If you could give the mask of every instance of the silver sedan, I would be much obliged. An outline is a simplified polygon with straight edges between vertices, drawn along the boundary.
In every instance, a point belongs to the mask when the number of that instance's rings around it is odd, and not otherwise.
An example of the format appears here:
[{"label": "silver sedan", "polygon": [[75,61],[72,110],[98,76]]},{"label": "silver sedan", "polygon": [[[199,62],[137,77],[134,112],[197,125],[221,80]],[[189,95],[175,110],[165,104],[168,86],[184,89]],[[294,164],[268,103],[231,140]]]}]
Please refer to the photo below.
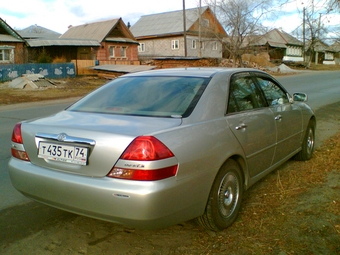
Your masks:
[{"label": "silver sedan", "polygon": [[26,196],[45,204],[82,215],[118,223],[135,228],[162,228],[196,218],[198,223],[206,228],[216,231],[225,229],[234,222],[240,209],[243,192],[267,174],[294,156],[298,161],[311,159],[314,148],[316,121],[313,111],[305,102],[308,96],[303,93],[296,93],[291,96],[275,79],[266,73],[252,69],[203,68],[183,68],[158,70],[124,75],[99,88],[66,109],[52,116],[18,123],[14,128],[12,138],[12,157],[9,162],[10,175],[14,187]]}]

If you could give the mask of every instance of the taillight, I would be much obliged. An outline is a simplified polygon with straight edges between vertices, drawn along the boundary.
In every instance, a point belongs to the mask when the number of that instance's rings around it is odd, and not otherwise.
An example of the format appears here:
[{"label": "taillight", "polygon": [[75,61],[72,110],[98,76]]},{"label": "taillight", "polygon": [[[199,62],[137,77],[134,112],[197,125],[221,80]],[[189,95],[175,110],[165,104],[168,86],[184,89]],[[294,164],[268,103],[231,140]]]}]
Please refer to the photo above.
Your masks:
[{"label": "taillight", "polygon": [[163,179],[171,177],[176,175],[177,171],[178,165],[174,165],[169,167],[159,169],[149,170],[140,170],[123,168],[115,167],[112,169],[108,175],[108,177],[116,178],[133,180],[146,181],[154,181]]},{"label": "taillight", "polygon": [[[174,154],[161,142],[156,138],[152,136],[140,136],[135,139],[128,147],[123,153],[120,158],[122,160],[145,161],[155,161],[169,158],[174,157]],[[166,166],[161,168],[153,169],[137,169],[117,167],[113,168],[108,175],[109,177],[124,179],[146,181],[152,181],[159,180],[175,176],[177,172],[178,164],[174,165]]]},{"label": "taillight", "polygon": [[30,161],[30,160],[25,150],[23,145],[23,141],[21,131],[21,123],[17,123],[14,128],[13,130],[12,137],[12,142],[11,153],[13,157],[26,161]]},{"label": "taillight", "polygon": [[172,157],[174,156],[172,152],[161,142],[156,138],[151,136],[140,136],[135,139],[128,147],[124,152],[121,157],[121,159],[128,160],[134,160],[147,161],[158,160]]},{"label": "taillight", "polygon": [[13,129],[12,138],[12,142],[13,142],[17,143],[22,144],[23,142],[21,134],[21,123],[17,123],[14,127]]}]

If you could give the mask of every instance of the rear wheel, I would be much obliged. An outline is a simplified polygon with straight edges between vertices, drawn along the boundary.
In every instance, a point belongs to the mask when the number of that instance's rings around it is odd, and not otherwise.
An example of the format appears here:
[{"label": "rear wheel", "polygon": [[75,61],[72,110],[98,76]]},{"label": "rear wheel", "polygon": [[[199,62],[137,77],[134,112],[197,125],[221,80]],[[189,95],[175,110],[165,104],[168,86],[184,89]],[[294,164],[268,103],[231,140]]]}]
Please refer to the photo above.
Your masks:
[{"label": "rear wheel", "polygon": [[220,170],[216,177],[211,190],[204,214],[197,218],[197,222],[202,226],[210,230],[217,231],[223,230],[231,225],[236,219],[241,206],[241,202],[243,193],[243,184],[242,177],[239,165],[233,160],[228,160],[224,166]]},{"label": "rear wheel", "polygon": [[302,147],[301,150],[295,157],[296,160],[305,161],[311,159],[314,151],[315,143],[315,122],[312,120],[311,120],[308,125],[306,131],[304,139],[302,143]]}]

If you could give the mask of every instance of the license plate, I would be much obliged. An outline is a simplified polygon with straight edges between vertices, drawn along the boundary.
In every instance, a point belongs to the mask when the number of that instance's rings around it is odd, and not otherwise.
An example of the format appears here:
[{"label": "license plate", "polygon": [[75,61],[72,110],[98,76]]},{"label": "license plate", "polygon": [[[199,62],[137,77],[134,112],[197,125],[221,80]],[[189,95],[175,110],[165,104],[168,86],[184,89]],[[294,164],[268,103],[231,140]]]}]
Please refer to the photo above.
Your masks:
[{"label": "license plate", "polygon": [[63,145],[43,142],[39,142],[38,158],[43,158],[49,160],[58,161],[75,164],[80,165],[87,165],[87,162],[88,148],[76,146]]}]

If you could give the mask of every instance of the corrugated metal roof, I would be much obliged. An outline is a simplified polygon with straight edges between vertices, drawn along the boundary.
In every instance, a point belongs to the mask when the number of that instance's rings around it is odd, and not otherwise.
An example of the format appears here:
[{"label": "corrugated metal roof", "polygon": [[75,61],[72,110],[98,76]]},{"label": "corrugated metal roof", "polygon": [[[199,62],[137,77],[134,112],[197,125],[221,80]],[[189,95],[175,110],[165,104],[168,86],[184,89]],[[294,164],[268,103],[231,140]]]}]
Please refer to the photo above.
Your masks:
[{"label": "corrugated metal roof", "polygon": [[106,40],[104,41],[113,42],[120,42],[127,43],[125,42],[132,43],[140,44],[136,41],[128,38],[116,37],[108,37],[104,39]]},{"label": "corrugated metal roof", "polygon": [[52,46],[80,46],[99,47],[100,45],[99,41],[93,40],[71,39],[62,39],[58,38],[60,39],[32,39],[26,40],[28,44],[32,47]]},{"label": "corrugated metal roof", "polygon": [[280,48],[287,48],[286,44],[285,43],[271,42],[268,41],[268,44],[273,47]]},{"label": "corrugated metal roof", "polygon": [[21,40],[17,39],[17,38],[10,35],[2,34],[0,34],[0,42],[24,42]]},{"label": "corrugated metal roof", "polygon": [[114,72],[129,73],[144,71],[151,70],[155,68],[155,66],[139,65],[102,65],[98,66],[92,67],[92,69],[106,71]]},{"label": "corrugated metal roof", "polygon": [[61,34],[46,28],[36,25],[32,25],[22,30],[16,30],[18,34],[22,37],[26,39],[30,39],[47,38],[59,38],[59,37]]},{"label": "corrugated metal roof", "polygon": [[85,39],[91,39],[96,40],[100,42],[102,42],[108,34],[112,29],[114,27],[115,27],[119,19],[113,19],[111,20],[103,21],[99,22],[91,23],[86,24],[72,27],[67,30],[60,38],[66,38]]},{"label": "corrugated metal roof", "polygon": [[264,45],[267,43],[273,47],[286,48],[287,45],[292,45],[301,46],[304,44],[303,43],[294,37],[287,33],[282,30],[277,29],[273,29],[261,37],[253,43],[250,44],[253,45]]},{"label": "corrugated metal roof", "polygon": [[[132,33],[136,38],[146,36],[154,36],[159,35],[170,34],[183,33],[183,10],[179,10],[181,11],[176,11],[157,14],[147,15],[141,17],[130,29]],[[199,16],[199,8],[192,8],[194,9],[189,9],[185,11],[186,15],[186,31],[198,20]],[[201,14],[208,9],[208,7],[201,7]]]}]

